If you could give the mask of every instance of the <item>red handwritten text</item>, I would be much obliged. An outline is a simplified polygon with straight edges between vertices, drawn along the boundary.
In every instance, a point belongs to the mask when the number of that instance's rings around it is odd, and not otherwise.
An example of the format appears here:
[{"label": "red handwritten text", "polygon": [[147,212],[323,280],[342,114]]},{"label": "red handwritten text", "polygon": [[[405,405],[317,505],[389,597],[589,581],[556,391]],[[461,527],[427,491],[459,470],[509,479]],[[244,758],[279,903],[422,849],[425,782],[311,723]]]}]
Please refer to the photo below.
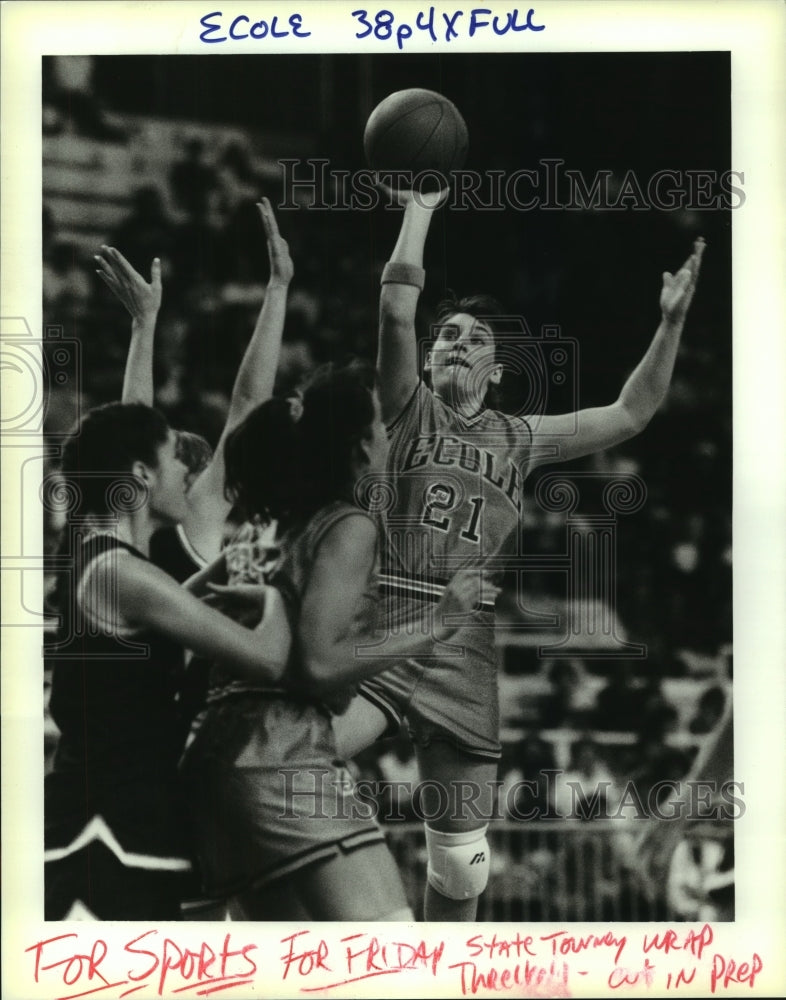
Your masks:
[{"label": "red handwritten text", "polygon": [[257,965],[247,954],[256,949],[256,945],[246,945],[238,949],[230,947],[230,934],[225,935],[222,947],[218,953],[207,944],[203,942],[197,951],[179,946],[173,939],[164,938],[159,950],[138,945],[144,940],[146,945],[158,944],[153,938],[157,931],[148,931],[128,942],[124,949],[128,954],[149,956],[150,963],[142,972],[128,971],[128,978],[133,981],[148,980],[153,976],[157,976],[157,992],[162,995],[171,973],[180,981],[219,984],[226,984],[239,979],[246,980],[256,972]]},{"label": "red handwritten text", "polygon": [[650,962],[648,958],[645,959],[643,968],[633,970],[616,966],[607,979],[608,984],[611,989],[618,989],[626,987],[631,987],[640,983],[644,984],[648,987],[652,987],[654,980],[654,972],[655,966]]},{"label": "red handwritten text", "polygon": [[522,938],[519,932],[514,939],[498,939],[496,932],[487,942],[481,934],[475,935],[468,939],[466,944],[473,958],[483,955],[489,959],[497,957],[510,958],[535,957],[536,953],[532,948],[534,937],[530,935]]},{"label": "red handwritten text", "polygon": [[[250,955],[257,947],[254,943],[233,948],[229,932],[224,937],[222,946],[216,950],[203,941],[195,948],[185,947],[169,937],[159,937],[158,930],[148,930],[125,943],[120,950],[116,950],[114,964],[105,940],[99,937],[86,946],[79,945],[77,933],[62,934],[41,940],[24,950],[34,954],[34,982],[48,982],[57,990],[67,987],[55,1000],[68,1000],[89,994],[104,993],[124,986],[131,987],[118,995],[125,996],[147,987],[161,997],[167,988],[182,993],[192,987],[202,997],[252,982],[258,966]],[[118,968],[125,970],[118,975]]]},{"label": "red handwritten text", "polygon": [[511,968],[497,969],[492,967],[481,971],[476,963],[471,961],[464,961],[453,964],[447,967],[460,969],[462,995],[475,994],[480,990],[490,990],[499,991],[515,989],[519,995],[531,997],[567,998],[571,996],[568,984],[569,969],[567,963],[551,962],[548,967],[536,965],[527,960],[524,964],[517,964]]},{"label": "red handwritten text", "polygon": [[308,931],[299,931],[280,940],[288,947],[286,953],[280,956],[284,966],[282,979],[286,979],[292,972],[301,977],[322,978],[311,974],[329,972],[341,977],[328,982],[302,988],[302,992],[320,992],[362,980],[423,968],[435,977],[444,951],[444,942],[440,941],[431,947],[422,939],[416,943],[398,941],[382,942],[376,936],[364,933],[351,934],[339,940],[345,946],[340,953],[336,952],[331,956],[327,943],[321,937],[316,944]]},{"label": "red handwritten text", "polygon": [[627,941],[625,936],[617,937],[609,931],[601,936],[591,934],[581,937],[574,937],[561,930],[547,935],[541,935],[540,940],[551,942],[552,955],[562,955],[577,954],[602,947],[611,947],[616,948],[615,963],[619,965],[619,959]]},{"label": "red handwritten text", "polygon": [[643,950],[646,954],[652,950],[662,951],[665,955],[678,950],[688,950],[696,959],[701,960],[704,950],[713,940],[713,930],[706,922],[698,932],[692,929],[678,935],[671,927],[661,934],[657,933],[651,937],[645,933],[643,940]]},{"label": "red handwritten text", "polygon": [[346,963],[348,973],[363,972],[375,972],[423,968],[436,975],[438,965],[444,950],[444,942],[440,942],[433,948],[429,948],[423,940],[414,945],[406,942],[394,942],[381,944],[377,937],[364,934],[355,934],[340,939],[344,942],[353,942],[346,949]]},{"label": "red handwritten text", "polygon": [[673,983],[675,989],[679,989],[680,985],[692,983],[696,973],[695,967],[688,970],[682,969],[679,970],[675,980],[671,972],[667,973],[666,988],[670,989]]},{"label": "red handwritten text", "polygon": [[746,984],[752,988],[756,977],[763,967],[763,962],[758,953],[754,953],[750,962],[738,962],[734,959],[717,954],[714,955],[710,977],[710,992],[715,993],[717,987],[727,988],[731,983]]},{"label": "red handwritten text", "polygon": [[328,947],[324,939],[320,939],[315,948],[308,948],[302,951],[295,951],[295,939],[307,935],[309,931],[300,931],[281,939],[281,943],[288,944],[288,952],[280,958],[285,964],[282,979],[286,979],[292,966],[296,966],[295,970],[299,976],[307,976],[317,969],[330,971],[330,967],[326,963],[328,952]]},{"label": "red handwritten text", "polygon": [[[27,948],[25,952],[34,952],[35,958],[34,979],[37,984],[41,980],[41,974],[53,970],[60,970],[62,984],[70,986],[81,981],[89,982],[96,978],[109,987],[109,982],[98,969],[107,954],[107,944],[102,938],[93,942],[89,952],[84,953],[76,951],[64,944],[54,949],[55,943],[78,937],[77,933],[69,933],[42,940]],[[47,963],[43,962],[45,948],[47,952]]]}]

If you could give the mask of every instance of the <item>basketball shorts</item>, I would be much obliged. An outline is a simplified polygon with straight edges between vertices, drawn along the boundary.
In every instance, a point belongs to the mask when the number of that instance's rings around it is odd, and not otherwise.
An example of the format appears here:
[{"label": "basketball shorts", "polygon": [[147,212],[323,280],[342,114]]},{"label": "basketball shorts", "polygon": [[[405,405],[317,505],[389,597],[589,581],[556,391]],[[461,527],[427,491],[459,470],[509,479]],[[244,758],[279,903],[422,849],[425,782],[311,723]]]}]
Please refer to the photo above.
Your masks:
[{"label": "basketball shorts", "polygon": [[490,612],[474,612],[472,624],[458,629],[447,643],[436,645],[432,655],[415,660],[400,661],[389,669],[359,684],[359,694],[388,715],[396,714],[406,720],[414,743],[425,747],[435,740],[446,740],[471,755],[497,760],[501,755],[497,658],[494,640],[494,614]]},{"label": "basketball shorts", "polygon": [[181,900],[193,890],[192,862],[187,851],[187,832],[183,823],[183,805],[176,779],[162,780],[153,775],[122,781],[118,777],[93,775],[87,787],[83,773],[53,772],[45,778],[45,919],[54,920],[83,917],[104,920],[179,920]]},{"label": "basketball shorts", "polygon": [[196,853],[205,897],[221,899],[270,882],[307,865],[385,839],[374,817],[374,803],[356,796],[353,781],[343,761],[338,759],[329,713],[313,703],[295,701],[287,697],[249,692],[233,694],[210,705],[198,732],[183,758],[182,772],[190,800]]}]

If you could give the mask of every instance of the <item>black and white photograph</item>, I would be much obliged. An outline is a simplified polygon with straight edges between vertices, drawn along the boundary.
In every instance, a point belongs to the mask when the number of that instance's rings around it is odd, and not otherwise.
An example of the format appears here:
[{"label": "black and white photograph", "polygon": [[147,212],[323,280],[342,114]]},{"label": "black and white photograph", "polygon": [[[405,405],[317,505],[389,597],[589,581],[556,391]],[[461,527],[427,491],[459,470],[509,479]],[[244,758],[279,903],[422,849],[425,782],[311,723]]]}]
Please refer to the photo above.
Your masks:
[{"label": "black and white photograph", "polygon": [[[25,26],[35,70],[25,73],[25,136],[4,129],[3,263],[3,416],[4,906],[17,926],[5,944],[8,996],[328,996],[446,996],[771,995],[786,983],[776,936],[784,913],[759,908],[783,889],[782,475],[780,202],[765,206],[782,133],[768,49],[758,94],[751,46],[734,38],[732,11],[754,31],[784,38],[777,4],[684,4],[687,40],[661,5],[588,3],[474,7],[243,4],[81,5],[82,25],[63,21],[63,4],[37,4],[46,41]],[[4,111],[16,78],[3,73]]]}]

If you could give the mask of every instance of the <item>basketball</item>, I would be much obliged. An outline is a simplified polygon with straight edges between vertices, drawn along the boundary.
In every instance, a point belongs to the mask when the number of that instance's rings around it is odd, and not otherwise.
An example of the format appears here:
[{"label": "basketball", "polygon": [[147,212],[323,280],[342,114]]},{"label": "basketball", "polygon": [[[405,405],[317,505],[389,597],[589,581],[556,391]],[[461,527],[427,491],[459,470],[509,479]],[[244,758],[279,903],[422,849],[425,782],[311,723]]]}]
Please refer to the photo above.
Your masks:
[{"label": "basketball", "polygon": [[452,171],[461,168],[465,162],[468,148],[468,131],[463,118],[454,104],[439,93],[424,89],[412,88],[392,93],[376,106],[369,117],[364,132],[364,149],[368,165],[375,171],[407,171],[415,177],[424,171],[435,171],[446,176]]}]

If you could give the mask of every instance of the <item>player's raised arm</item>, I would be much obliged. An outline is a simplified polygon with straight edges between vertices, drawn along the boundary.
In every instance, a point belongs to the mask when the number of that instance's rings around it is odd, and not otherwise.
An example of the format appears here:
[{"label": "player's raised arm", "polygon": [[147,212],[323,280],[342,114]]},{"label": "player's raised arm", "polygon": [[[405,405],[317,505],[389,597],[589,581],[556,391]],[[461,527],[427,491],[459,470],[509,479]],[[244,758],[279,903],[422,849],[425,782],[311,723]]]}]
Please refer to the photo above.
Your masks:
[{"label": "player's raised arm", "polygon": [[377,367],[380,375],[380,398],[383,420],[388,424],[394,421],[411,397],[419,378],[415,322],[417,303],[424,284],[423,256],[425,244],[434,210],[444,201],[445,192],[417,194],[404,190],[384,189],[404,207],[401,229],[393,252],[383,271],[380,301],[379,336]]},{"label": "player's raised arm", "polygon": [[263,198],[257,205],[266,236],[270,273],[264,301],[250,341],[240,365],[233,387],[228,415],[223,434],[224,438],[247,414],[252,408],[272,395],[279,358],[281,340],[285,319],[288,290],[295,271],[287,243],[280,234],[272,206],[267,198]]},{"label": "player's raised arm", "polygon": [[132,318],[132,334],[125,368],[121,402],[128,403],[138,402],[152,407],[154,400],[153,367],[153,350],[155,327],[162,297],[161,262],[156,257],[151,264],[151,280],[148,284],[117,249],[103,244],[95,258],[97,265],[96,272],[127,309]]},{"label": "player's raised arm", "polygon": [[538,438],[558,437],[559,454],[533,458],[532,465],[570,460],[614,446],[640,433],[652,418],[667,394],[686,316],[694,294],[705,247],[703,237],[695,240],[693,252],[676,275],[664,273],[660,299],[661,321],[645,355],[626,381],[617,400],[609,406],[584,409],[575,414],[528,418]]},{"label": "player's raised arm", "polygon": [[189,493],[189,516],[182,524],[190,542],[204,560],[211,560],[218,554],[223,536],[224,522],[231,506],[224,496],[224,443],[228,434],[255,406],[269,398],[272,394],[278,363],[285,318],[288,290],[294,271],[287,243],[281,236],[269,201],[264,197],[258,205],[267,240],[270,274],[264,301],[234,383],[227,420],[212,460],[195,481]]}]

